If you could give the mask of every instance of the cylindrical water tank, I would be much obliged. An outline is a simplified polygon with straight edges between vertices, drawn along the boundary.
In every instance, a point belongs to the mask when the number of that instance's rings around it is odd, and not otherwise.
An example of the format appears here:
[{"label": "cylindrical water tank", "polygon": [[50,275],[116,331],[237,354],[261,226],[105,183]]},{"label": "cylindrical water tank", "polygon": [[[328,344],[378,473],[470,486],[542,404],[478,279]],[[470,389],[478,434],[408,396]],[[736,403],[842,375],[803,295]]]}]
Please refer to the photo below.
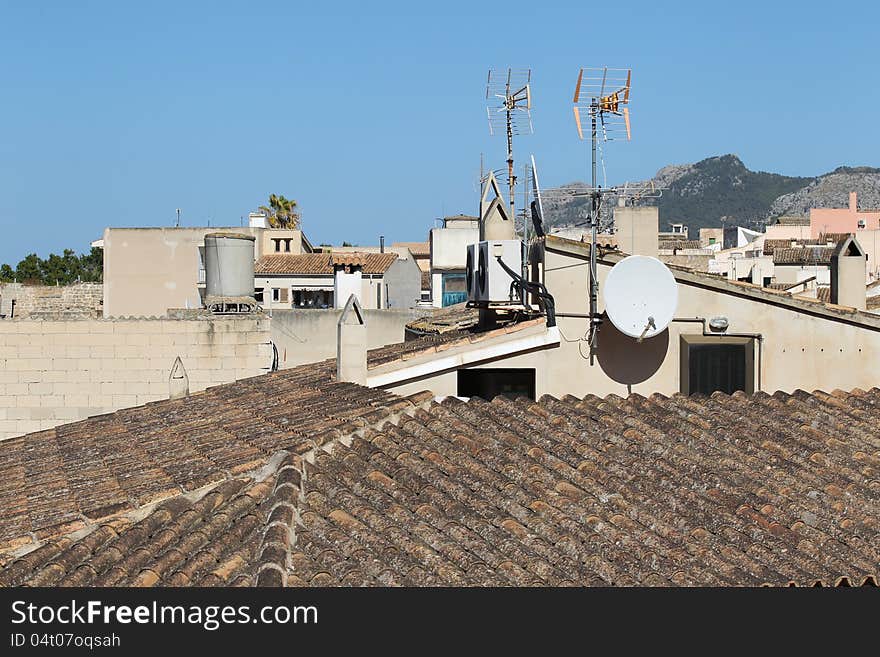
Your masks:
[{"label": "cylindrical water tank", "polygon": [[210,233],[205,236],[205,258],[206,296],[227,297],[254,297],[254,236],[232,233]]}]

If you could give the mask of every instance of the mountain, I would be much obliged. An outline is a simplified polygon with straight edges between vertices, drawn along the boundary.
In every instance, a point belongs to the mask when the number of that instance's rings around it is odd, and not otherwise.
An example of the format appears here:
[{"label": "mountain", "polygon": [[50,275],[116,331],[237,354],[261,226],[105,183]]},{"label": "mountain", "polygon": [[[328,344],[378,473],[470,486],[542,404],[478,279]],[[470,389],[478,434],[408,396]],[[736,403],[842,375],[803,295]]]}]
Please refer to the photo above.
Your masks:
[{"label": "mountain", "polygon": [[[659,205],[661,230],[671,223],[685,223],[694,236],[701,227],[721,227],[723,217],[726,223],[744,226],[757,226],[783,215],[807,215],[812,207],[847,207],[849,191],[858,191],[860,207],[880,207],[880,169],[867,167],[841,167],[829,173],[814,177],[793,177],[772,173],[749,170],[736,155],[729,154],[709,158],[693,164],[672,165],[661,168],[651,180],[634,183],[637,187],[651,182],[663,191],[660,198],[640,201],[636,203]],[[575,182],[548,191],[543,204],[548,224],[555,229],[583,224],[588,216],[589,204],[585,183]],[[616,197],[609,195],[605,198],[601,221],[603,228],[611,224],[611,209],[616,205]]]}]

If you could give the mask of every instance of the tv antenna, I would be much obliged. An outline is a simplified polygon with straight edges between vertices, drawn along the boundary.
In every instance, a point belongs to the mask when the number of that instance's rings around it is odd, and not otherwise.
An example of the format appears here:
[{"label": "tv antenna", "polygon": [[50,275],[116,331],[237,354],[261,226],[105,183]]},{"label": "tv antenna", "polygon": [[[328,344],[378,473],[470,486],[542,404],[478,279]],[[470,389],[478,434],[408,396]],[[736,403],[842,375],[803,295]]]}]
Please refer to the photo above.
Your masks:
[{"label": "tv antenna", "polygon": [[505,133],[507,140],[507,153],[510,217],[515,217],[515,193],[516,177],[514,173],[513,140],[514,135],[530,134],[533,132],[531,120],[530,69],[489,69],[486,88],[487,112],[490,135]]},{"label": "tv antenna", "polygon": [[591,186],[589,192],[591,199],[589,222],[591,234],[590,265],[590,289],[589,293],[590,315],[589,343],[592,362],[595,351],[598,325],[601,321],[597,312],[598,287],[596,259],[599,214],[603,195],[612,191],[599,187],[597,179],[597,152],[600,137],[603,142],[619,139],[631,140],[629,109],[631,82],[631,68],[583,68],[579,70],[573,98],[575,120],[579,138],[584,139],[583,123],[588,123],[590,129],[591,149]]}]

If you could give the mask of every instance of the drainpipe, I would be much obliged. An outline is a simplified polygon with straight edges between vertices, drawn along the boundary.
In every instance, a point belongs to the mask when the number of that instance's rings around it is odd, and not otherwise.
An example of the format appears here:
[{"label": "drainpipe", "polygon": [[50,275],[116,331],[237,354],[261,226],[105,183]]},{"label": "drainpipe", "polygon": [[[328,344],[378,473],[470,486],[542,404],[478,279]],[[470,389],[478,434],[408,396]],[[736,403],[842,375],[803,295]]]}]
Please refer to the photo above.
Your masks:
[{"label": "drainpipe", "polygon": [[707,330],[707,318],[695,317],[693,318],[673,318],[671,322],[692,323],[700,323],[702,326],[702,335],[708,337],[738,337],[749,338],[757,340],[758,346],[758,354],[757,391],[762,391],[762,373],[763,335],[760,333],[732,333],[726,332],[720,333],[712,332]]}]

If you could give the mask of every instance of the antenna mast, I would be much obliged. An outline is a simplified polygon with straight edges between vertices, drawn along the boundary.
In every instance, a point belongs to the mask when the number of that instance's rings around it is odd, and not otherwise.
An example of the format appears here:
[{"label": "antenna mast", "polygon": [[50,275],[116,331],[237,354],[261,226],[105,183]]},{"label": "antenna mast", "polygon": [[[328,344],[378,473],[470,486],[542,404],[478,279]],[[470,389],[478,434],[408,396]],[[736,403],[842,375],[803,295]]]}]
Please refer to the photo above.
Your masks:
[{"label": "antenna mast", "polygon": [[610,191],[599,186],[597,179],[597,152],[600,128],[603,142],[622,138],[629,140],[631,136],[628,104],[631,85],[631,69],[602,68],[582,68],[579,72],[574,93],[574,116],[579,137],[584,140],[582,119],[589,118],[591,147],[591,207],[589,221],[591,234],[589,296],[590,316],[589,338],[591,366],[594,358],[598,325],[602,322],[597,312],[598,298],[598,287],[596,257],[598,227],[602,196]]},{"label": "antenna mast", "polygon": [[[515,194],[516,176],[514,172],[513,136],[533,133],[530,112],[531,103],[530,88],[530,69],[516,69],[508,68],[504,70],[489,69],[486,91],[487,113],[490,135],[495,135],[503,130],[507,140],[507,169],[509,192],[510,218],[515,218]],[[489,106],[488,101],[498,101],[494,106]]]}]

